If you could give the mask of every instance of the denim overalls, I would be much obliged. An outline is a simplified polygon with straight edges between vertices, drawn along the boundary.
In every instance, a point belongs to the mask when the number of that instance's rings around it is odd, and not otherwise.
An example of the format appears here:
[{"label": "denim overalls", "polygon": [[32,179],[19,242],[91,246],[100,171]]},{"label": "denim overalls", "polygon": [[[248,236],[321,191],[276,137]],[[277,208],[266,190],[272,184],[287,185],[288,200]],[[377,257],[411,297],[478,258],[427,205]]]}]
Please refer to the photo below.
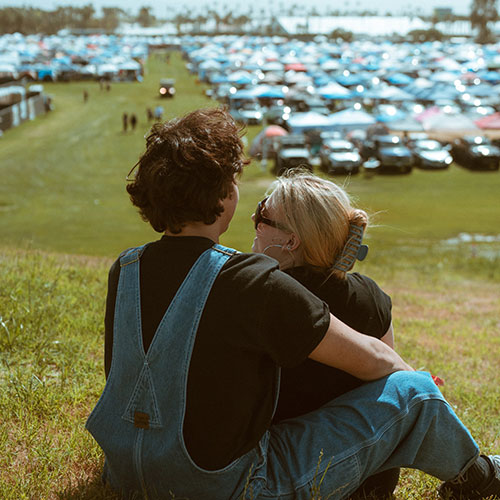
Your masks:
[{"label": "denim overalls", "polygon": [[115,313],[112,365],[103,394],[87,422],[87,427],[104,451],[106,457],[105,474],[107,481],[126,498],[196,500],[270,499],[293,500],[311,500],[313,495],[337,499],[347,498],[369,475],[394,467],[418,468],[443,480],[453,479],[475,460],[479,451],[469,432],[458,419],[427,372],[397,372],[347,393],[309,414],[274,425],[264,434],[258,446],[221,470],[206,471],[194,464],[187,452],[182,433],[186,402],[186,389],[189,364],[198,325],[208,294],[222,266],[235,251],[216,245],[202,254],[189,272],[161,321],[147,354],[144,353],[141,326],[139,262],[144,247],[132,249],[122,257]]},{"label": "denim overalls", "polygon": [[121,491],[125,498],[165,498],[180,498],[211,500],[240,498],[251,471],[255,472],[262,464],[266,436],[258,448],[251,451],[222,470],[206,471],[197,467],[188,455],[183,438],[183,423],[186,405],[186,393],[188,369],[198,325],[208,294],[221,268],[235,251],[216,245],[202,254],[191,269],[170,305],[157,330],[148,352],[144,354],[141,323],[139,264],[144,247],[129,250],[120,260],[121,267],[116,302],[112,363],[105,390],[87,422],[87,427],[106,454],[105,478],[115,490]]}]

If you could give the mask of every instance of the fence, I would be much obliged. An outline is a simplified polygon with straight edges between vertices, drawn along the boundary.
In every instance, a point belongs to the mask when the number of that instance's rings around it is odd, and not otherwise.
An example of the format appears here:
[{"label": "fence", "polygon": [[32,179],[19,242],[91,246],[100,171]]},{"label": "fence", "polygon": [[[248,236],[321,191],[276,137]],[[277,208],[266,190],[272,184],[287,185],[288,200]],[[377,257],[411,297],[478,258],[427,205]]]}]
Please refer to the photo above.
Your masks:
[{"label": "fence", "polygon": [[45,113],[50,110],[50,101],[48,97],[42,94],[37,94],[10,106],[0,109],[0,130],[4,131],[17,126],[28,120],[33,120],[38,116]]}]

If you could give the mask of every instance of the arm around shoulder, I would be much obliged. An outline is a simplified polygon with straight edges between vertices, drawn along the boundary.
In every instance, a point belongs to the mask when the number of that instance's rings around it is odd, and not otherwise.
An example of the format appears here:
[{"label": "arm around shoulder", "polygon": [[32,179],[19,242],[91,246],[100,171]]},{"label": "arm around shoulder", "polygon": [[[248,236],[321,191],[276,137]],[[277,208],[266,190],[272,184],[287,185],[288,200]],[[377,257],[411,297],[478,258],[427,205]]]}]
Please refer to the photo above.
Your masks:
[{"label": "arm around shoulder", "polygon": [[330,325],[324,337],[320,343],[309,355],[311,359],[347,372],[363,380],[369,381],[378,379],[397,371],[414,371],[411,367],[387,344],[376,338],[359,333],[330,314]]}]

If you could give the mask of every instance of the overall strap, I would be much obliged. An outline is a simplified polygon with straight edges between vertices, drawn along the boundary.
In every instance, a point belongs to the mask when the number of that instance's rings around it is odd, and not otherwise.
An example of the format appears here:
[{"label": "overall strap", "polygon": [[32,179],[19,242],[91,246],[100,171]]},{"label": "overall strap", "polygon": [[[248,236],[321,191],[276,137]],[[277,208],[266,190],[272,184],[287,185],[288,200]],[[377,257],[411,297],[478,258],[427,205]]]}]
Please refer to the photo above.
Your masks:
[{"label": "overall strap", "polygon": [[[158,327],[148,350],[141,360],[139,371],[133,391],[129,396],[125,411],[122,418],[139,426],[138,417],[147,420],[146,428],[160,428],[166,425],[170,428],[182,429],[189,364],[198,326],[205,304],[214,282],[223,266],[236,251],[219,245],[216,245],[202,253],[188,273],[162,319]],[[164,415],[169,415],[169,422],[165,422]]]},{"label": "overall strap", "polygon": [[144,244],[144,245],[137,247],[127,249],[124,253],[120,258],[120,267],[122,268],[130,264],[137,262],[139,260],[148,244]]},{"label": "overall strap", "polygon": [[238,252],[234,250],[215,243],[211,248],[202,253],[190,270],[174,297],[159,325],[149,349],[146,357],[149,359],[153,357],[157,348],[156,344],[162,341],[169,342],[167,333],[159,331],[169,329],[171,340],[179,347],[180,339],[175,336],[172,325],[182,323],[182,329],[197,328],[202,311],[216,277],[227,260]]}]

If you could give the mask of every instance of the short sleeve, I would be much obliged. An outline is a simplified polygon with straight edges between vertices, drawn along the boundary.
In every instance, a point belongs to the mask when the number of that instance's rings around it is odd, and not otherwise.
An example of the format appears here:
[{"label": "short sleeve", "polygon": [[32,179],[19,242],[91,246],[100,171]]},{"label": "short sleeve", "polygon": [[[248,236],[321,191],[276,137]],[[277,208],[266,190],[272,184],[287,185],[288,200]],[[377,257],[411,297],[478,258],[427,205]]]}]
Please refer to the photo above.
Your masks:
[{"label": "short sleeve", "polygon": [[350,296],[356,298],[356,308],[362,315],[358,324],[355,328],[364,333],[379,338],[383,337],[387,333],[392,321],[392,302],[390,296],[383,291],[374,280],[358,273],[353,273],[349,276],[350,284]]},{"label": "short sleeve", "polygon": [[279,270],[275,270],[269,274],[266,285],[266,296],[262,317],[260,342],[278,365],[285,367],[294,366],[304,361],[322,340],[329,326],[330,318],[328,305],[313,294],[297,281]]}]

